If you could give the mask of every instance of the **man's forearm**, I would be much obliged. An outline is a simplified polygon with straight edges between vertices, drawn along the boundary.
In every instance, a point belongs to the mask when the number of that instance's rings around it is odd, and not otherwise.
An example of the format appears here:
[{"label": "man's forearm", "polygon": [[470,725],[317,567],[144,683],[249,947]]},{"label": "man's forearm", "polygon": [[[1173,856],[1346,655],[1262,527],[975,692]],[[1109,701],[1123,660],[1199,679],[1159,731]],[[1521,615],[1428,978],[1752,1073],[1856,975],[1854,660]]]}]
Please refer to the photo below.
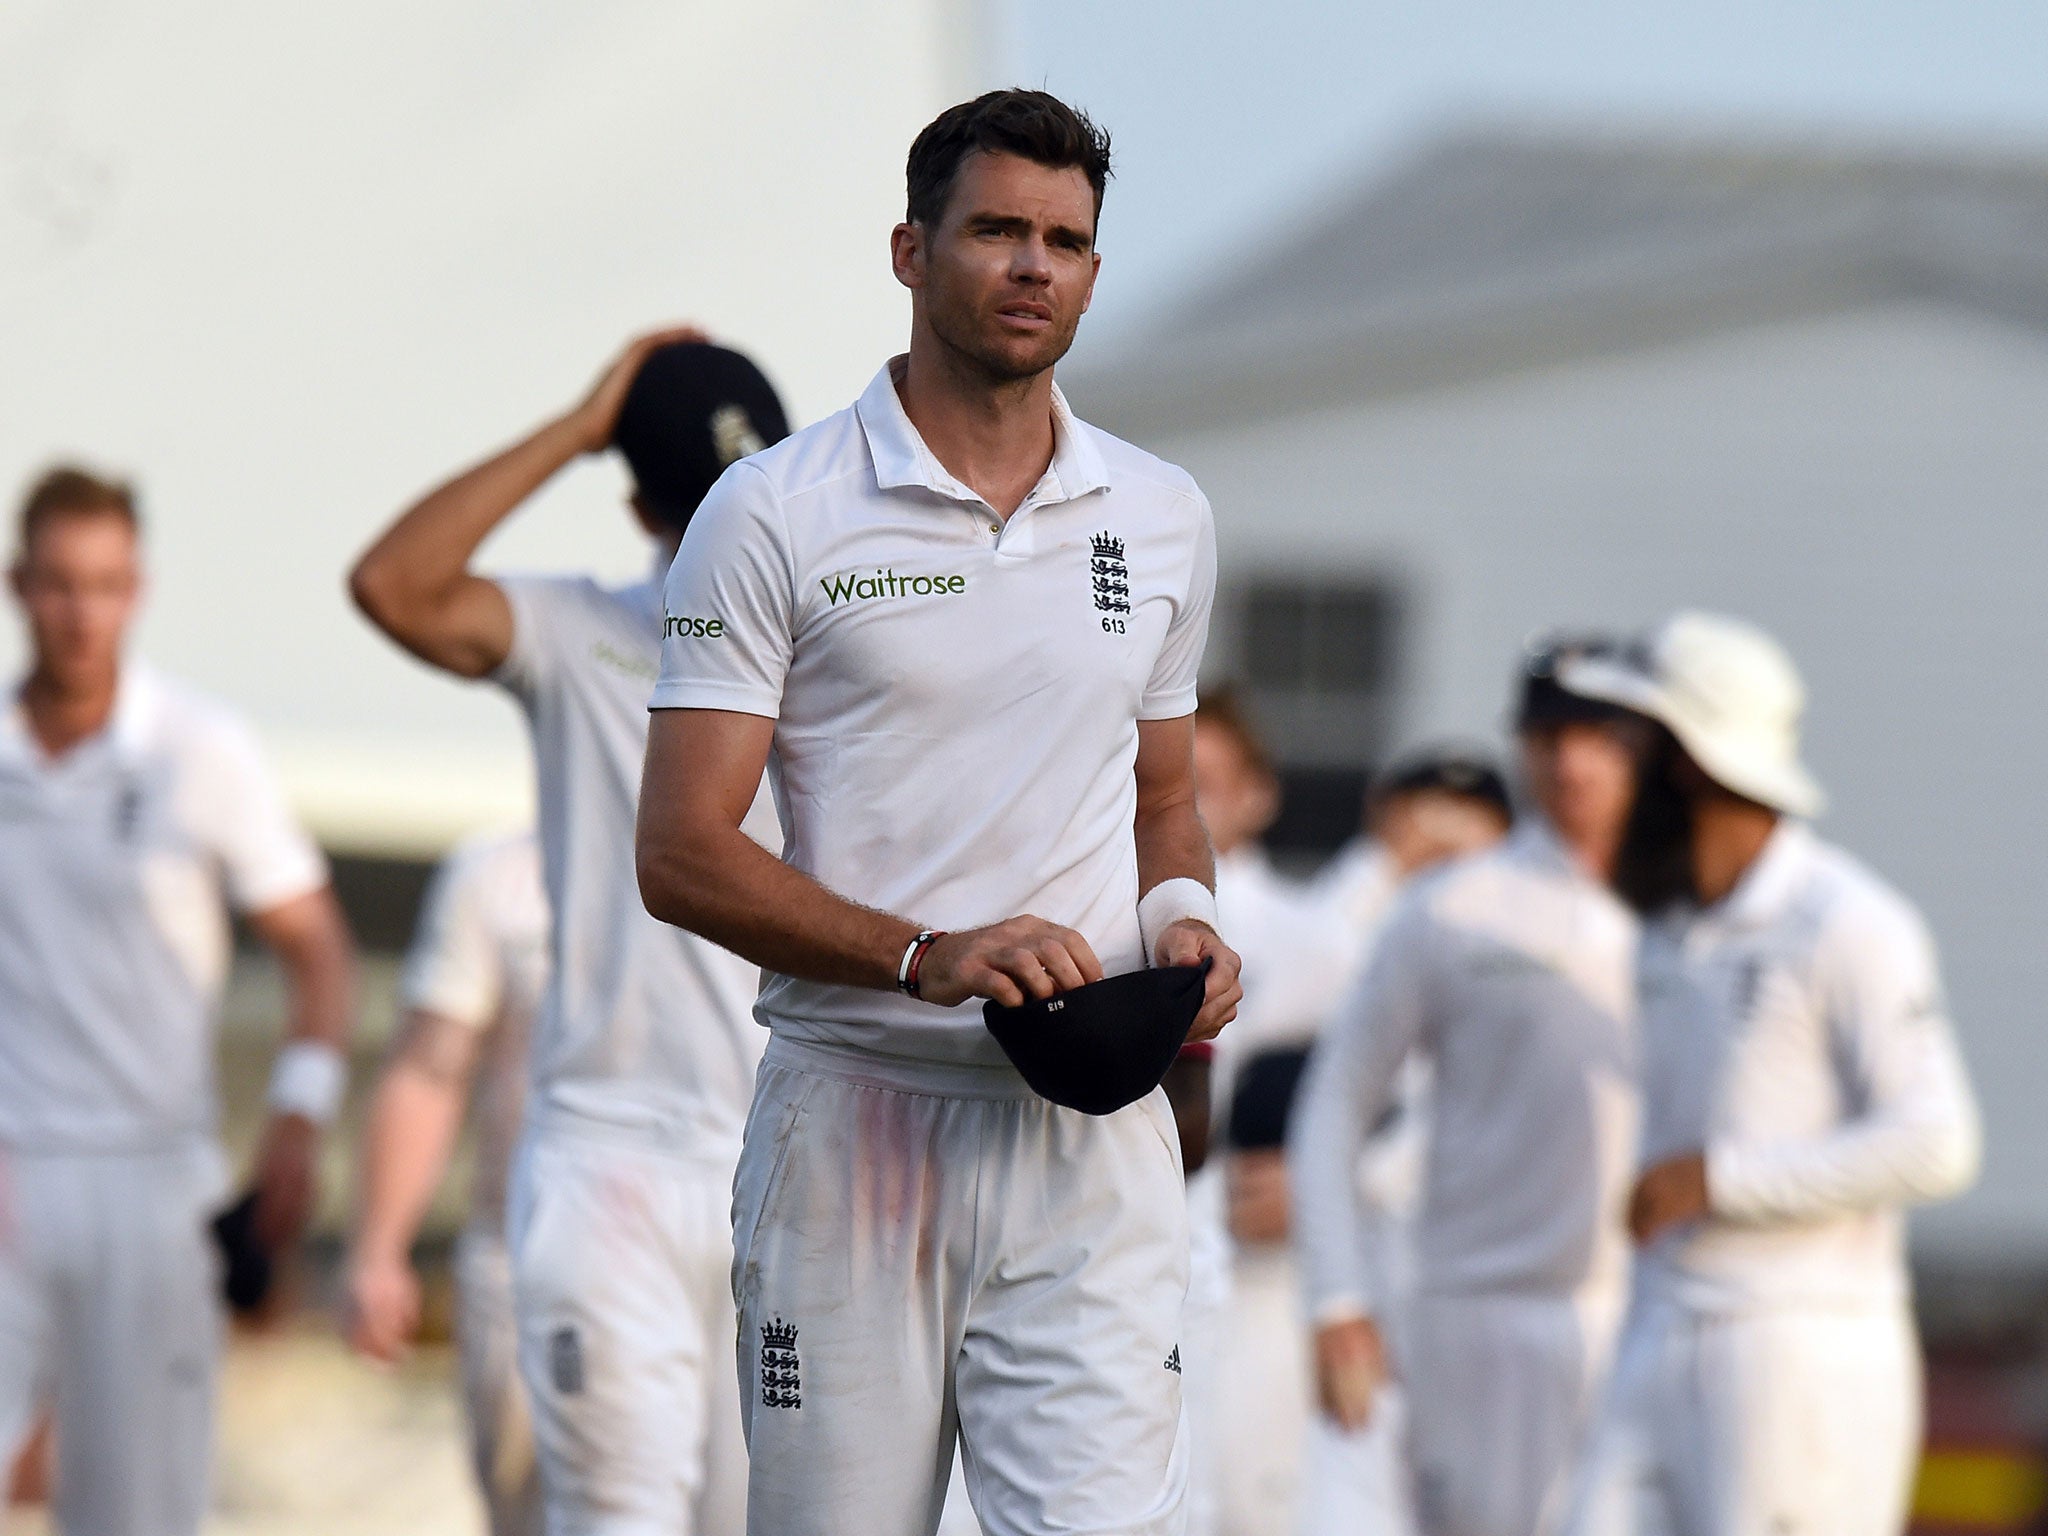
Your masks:
[{"label": "man's forearm", "polygon": [[356,977],[353,948],[332,891],[324,890],[310,900],[316,903],[302,924],[271,942],[285,973],[290,1004],[287,1040],[323,1044],[344,1051],[352,1033],[355,1010]]},{"label": "man's forearm", "polygon": [[920,930],[916,922],[852,903],[781,861],[737,828],[704,833],[700,846],[651,852],[643,842],[639,866],[642,897],[651,915],[697,934],[772,972],[824,983],[886,989],[895,987],[900,956]]},{"label": "man's forearm", "polygon": [[[421,652],[431,638],[426,626],[452,599],[481,544],[499,524],[589,446],[588,430],[572,415],[551,420],[515,444],[433,490],[402,514],[361,557],[350,576],[350,592],[367,616],[400,643]],[[442,665],[454,658],[429,653],[426,659]]]},{"label": "man's forearm", "polygon": [[1214,890],[1215,864],[1209,837],[1191,798],[1148,810],[1142,807],[1134,823],[1140,896],[1168,879],[1191,878]]},{"label": "man's forearm", "polygon": [[360,1204],[354,1247],[358,1254],[400,1261],[407,1255],[448,1165],[466,1105],[466,1084],[433,1074],[401,1057],[390,1064],[376,1089],[364,1134]]}]

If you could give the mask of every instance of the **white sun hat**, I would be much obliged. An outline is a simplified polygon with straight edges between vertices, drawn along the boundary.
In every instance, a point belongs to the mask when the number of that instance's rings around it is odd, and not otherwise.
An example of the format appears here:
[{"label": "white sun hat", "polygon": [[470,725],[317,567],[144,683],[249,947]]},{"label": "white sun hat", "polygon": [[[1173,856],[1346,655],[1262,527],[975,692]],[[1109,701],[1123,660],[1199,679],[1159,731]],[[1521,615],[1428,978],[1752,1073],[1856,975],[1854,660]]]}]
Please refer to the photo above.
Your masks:
[{"label": "white sun hat", "polygon": [[1590,657],[1568,661],[1559,668],[1558,681],[1567,691],[1625,706],[1664,724],[1706,774],[1725,788],[1788,815],[1811,818],[1824,808],[1825,794],[1800,759],[1799,728],[1806,701],[1804,686],[1788,654],[1773,638],[1745,621],[1686,611],[1662,623],[1634,658]]}]

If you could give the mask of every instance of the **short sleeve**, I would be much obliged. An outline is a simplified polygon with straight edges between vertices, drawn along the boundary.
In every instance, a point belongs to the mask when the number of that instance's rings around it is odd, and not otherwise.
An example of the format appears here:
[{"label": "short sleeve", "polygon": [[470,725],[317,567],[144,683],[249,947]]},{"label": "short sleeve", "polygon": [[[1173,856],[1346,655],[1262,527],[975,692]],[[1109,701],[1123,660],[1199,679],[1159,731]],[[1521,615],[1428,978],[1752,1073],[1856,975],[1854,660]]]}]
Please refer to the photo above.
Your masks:
[{"label": "short sleeve", "polygon": [[459,852],[443,862],[430,885],[401,975],[399,995],[403,1007],[435,1014],[466,1026],[481,1028],[497,1017],[505,991],[502,951],[490,919],[488,871],[482,863]]},{"label": "short sleeve", "polygon": [[1190,714],[1196,709],[1198,674],[1206,644],[1216,579],[1216,549],[1213,516],[1206,499],[1196,492],[1194,496],[1198,514],[1188,588],[1177,606],[1141,702],[1138,717],[1142,720],[1174,719]]},{"label": "short sleeve", "polygon": [[500,576],[491,578],[506,597],[513,619],[512,642],[506,657],[489,678],[523,702],[530,702],[546,690],[561,671],[559,659],[574,627],[579,593],[591,585],[586,577]]},{"label": "short sleeve", "polygon": [[776,717],[791,656],[794,606],[792,566],[783,517],[769,480],[753,465],[734,465],[717,482],[691,521],[665,584],[661,672],[649,708],[715,709]]},{"label": "short sleeve", "polygon": [[222,869],[229,901],[237,911],[257,914],[324,887],[329,879],[325,858],[295,815],[253,732],[237,719],[222,718],[212,732],[204,790],[211,812],[214,850]]}]

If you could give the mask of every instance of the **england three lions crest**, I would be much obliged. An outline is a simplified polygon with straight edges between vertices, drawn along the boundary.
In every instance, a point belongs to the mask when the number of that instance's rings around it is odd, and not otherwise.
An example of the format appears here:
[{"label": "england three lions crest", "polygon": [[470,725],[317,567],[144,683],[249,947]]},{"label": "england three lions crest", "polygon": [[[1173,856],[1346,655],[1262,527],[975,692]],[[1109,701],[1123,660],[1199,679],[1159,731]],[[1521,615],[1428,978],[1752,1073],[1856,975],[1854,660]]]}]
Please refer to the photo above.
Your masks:
[{"label": "england three lions crest", "polygon": [[1090,576],[1092,600],[1101,617],[1101,626],[1106,633],[1125,633],[1125,617],[1132,612],[1129,569],[1125,557],[1125,543],[1106,530],[1093,536],[1091,540]]},{"label": "england three lions crest", "polygon": [[801,1370],[797,1347],[798,1328],[778,1318],[760,1325],[762,1344],[760,1358],[760,1403],[764,1408],[801,1409]]}]

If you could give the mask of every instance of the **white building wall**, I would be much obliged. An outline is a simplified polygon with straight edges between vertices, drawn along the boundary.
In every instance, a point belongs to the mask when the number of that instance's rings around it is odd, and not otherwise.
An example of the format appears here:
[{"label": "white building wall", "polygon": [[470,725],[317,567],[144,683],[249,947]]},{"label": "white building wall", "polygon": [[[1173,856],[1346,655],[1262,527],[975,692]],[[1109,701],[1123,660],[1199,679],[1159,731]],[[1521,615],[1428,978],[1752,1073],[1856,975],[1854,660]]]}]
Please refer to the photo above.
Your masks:
[{"label": "white building wall", "polygon": [[1924,1234],[1959,1247],[2022,1258],[2048,1257],[2048,1020],[2048,818],[2040,809],[2048,760],[2048,605],[2040,596],[2048,538],[2048,334],[1930,305],[1818,318],[1304,416],[1146,443],[1194,471],[1216,505],[1225,583],[1265,566],[1325,574],[1368,565],[1407,572],[1412,602],[1402,716],[1407,736],[1496,730],[1516,649],[1530,632],[1562,623],[1639,627],[1681,604],[1742,613],[1782,636],[1811,684],[1810,755],[1835,802],[1821,829],[1857,851],[1924,905],[1943,945],[1953,998],[1987,1110],[1990,1149],[1982,1190],[1924,1218]]},{"label": "white building wall", "polygon": [[[527,774],[518,726],[501,700],[427,676],[367,630],[345,606],[341,573],[378,524],[431,482],[567,405],[630,332],[689,317],[757,353],[804,421],[843,405],[901,341],[908,308],[888,269],[887,232],[901,211],[903,158],[915,130],[974,83],[977,6],[952,0],[750,0],[747,4],[625,0],[598,6],[387,0],[316,6],[221,0],[162,7],[144,0],[12,0],[0,9],[0,489],[6,503],[52,457],[75,453],[141,480],[156,583],[141,642],[151,657],[253,709],[325,834],[357,846],[435,846],[462,824],[517,810]],[[487,551],[497,565],[635,572],[645,560],[613,466],[575,470]],[[0,669],[13,672],[21,651],[13,624],[0,624]]]}]

